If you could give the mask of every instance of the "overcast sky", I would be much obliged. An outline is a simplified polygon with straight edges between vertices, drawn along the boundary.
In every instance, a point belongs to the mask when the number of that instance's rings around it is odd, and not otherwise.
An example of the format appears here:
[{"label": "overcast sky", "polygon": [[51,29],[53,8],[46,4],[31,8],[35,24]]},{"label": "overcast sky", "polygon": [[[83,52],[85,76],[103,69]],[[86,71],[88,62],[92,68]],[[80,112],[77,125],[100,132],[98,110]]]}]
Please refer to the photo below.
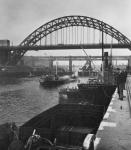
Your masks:
[{"label": "overcast sky", "polygon": [[67,15],[82,15],[92,17],[98,19],[107,23],[115,28],[131,39],[131,16],[130,18],[131,12],[131,0],[0,0],[0,39],[9,39],[14,45],[18,45],[19,44],[32,32],[40,26],[53,19]]}]

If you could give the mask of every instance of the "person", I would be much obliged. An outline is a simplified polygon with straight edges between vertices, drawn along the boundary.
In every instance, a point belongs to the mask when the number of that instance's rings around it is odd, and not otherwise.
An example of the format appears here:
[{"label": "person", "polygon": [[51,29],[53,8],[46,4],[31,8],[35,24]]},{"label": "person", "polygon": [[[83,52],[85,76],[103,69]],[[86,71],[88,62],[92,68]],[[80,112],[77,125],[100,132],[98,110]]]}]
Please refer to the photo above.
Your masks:
[{"label": "person", "polygon": [[120,69],[118,67],[114,73],[115,83],[117,87],[117,92],[119,96],[119,90],[118,81],[119,71]]},{"label": "person", "polygon": [[123,92],[125,80],[124,73],[123,71],[119,70],[119,72],[117,76],[117,83],[118,91],[119,99],[122,100],[123,100]]},{"label": "person", "polygon": [[11,142],[8,147],[8,150],[25,150],[23,142],[19,139],[19,129],[15,124],[13,121],[11,128],[12,127],[11,129],[14,135],[13,134],[13,138]]}]

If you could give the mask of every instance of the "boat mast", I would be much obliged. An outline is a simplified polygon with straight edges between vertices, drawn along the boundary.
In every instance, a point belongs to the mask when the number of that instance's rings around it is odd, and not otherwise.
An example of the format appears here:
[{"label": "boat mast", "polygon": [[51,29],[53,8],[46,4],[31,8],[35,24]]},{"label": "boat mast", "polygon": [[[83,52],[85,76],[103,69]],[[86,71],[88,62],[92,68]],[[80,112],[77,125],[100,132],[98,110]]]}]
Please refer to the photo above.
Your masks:
[{"label": "boat mast", "polygon": [[82,48],[87,57],[87,59],[85,65],[85,67],[88,63],[89,67],[89,75],[91,75],[91,70],[90,69],[92,68],[91,63],[91,58],[87,55],[86,51]]},{"label": "boat mast", "polygon": [[103,26],[103,21],[101,24],[102,37],[102,75],[103,79],[102,79],[104,82],[104,49],[103,42],[104,44],[104,39]]},{"label": "boat mast", "polygon": [[58,65],[58,61],[56,59],[56,76],[58,74],[58,70],[57,65]]},{"label": "boat mast", "polygon": [[113,65],[112,60],[112,47],[113,39],[112,37],[111,44],[111,48],[110,55],[110,59],[111,67]]}]

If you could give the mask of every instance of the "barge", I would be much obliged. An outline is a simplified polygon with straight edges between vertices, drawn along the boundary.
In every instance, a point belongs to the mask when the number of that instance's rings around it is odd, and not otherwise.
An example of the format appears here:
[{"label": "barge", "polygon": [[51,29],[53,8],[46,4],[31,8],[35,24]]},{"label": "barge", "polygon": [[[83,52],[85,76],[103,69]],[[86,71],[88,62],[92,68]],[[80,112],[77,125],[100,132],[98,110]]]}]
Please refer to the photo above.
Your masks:
[{"label": "barge", "polygon": [[[27,148],[30,147],[30,150],[38,150],[53,149],[76,150],[74,149],[83,150],[83,149],[88,150],[89,148],[93,148],[94,146],[95,135],[105,112],[105,110],[103,106],[99,106],[84,104],[79,104],[75,103],[77,104],[59,104],[47,110],[36,116],[22,125],[20,128],[20,133],[19,137],[21,141],[25,144]],[[32,136],[32,134],[34,130],[37,131]],[[31,142],[26,142],[29,141],[29,138]]]}]

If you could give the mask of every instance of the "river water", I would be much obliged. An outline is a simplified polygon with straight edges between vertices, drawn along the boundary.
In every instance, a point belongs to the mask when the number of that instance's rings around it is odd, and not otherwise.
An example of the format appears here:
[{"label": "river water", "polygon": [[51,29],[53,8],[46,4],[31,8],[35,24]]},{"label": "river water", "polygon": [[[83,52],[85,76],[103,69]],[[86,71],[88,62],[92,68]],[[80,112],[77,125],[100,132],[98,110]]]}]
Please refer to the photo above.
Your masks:
[{"label": "river water", "polygon": [[[21,125],[26,121],[30,119],[36,115],[49,108],[57,104],[58,104],[59,95],[58,93],[61,88],[66,87],[75,87],[77,84],[77,82],[67,84],[54,88],[43,88],[39,83],[39,79],[38,77],[35,77],[31,78],[1,78],[0,81],[0,124],[7,122],[13,121],[16,122],[17,125]],[[82,82],[86,80],[84,79],[82,79]]]}]

